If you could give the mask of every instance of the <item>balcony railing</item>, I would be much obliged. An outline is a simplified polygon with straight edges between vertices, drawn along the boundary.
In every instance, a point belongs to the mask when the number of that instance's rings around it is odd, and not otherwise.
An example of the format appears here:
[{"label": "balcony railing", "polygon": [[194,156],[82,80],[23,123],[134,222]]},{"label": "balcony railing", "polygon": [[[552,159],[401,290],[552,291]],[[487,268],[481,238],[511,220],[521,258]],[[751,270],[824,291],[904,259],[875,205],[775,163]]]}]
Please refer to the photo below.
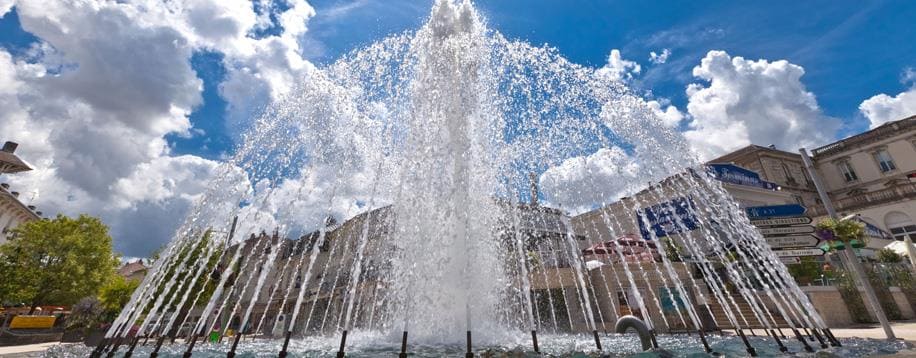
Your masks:
[{"label": "balcony railing", "polygon": [[[838,212],[847,212],[903,200],[916,198],[916,185],[912,184],[906,184],[880,190],[868,192],[848,197],[833,200],[833,204]],[[811,216],[820,216],[827,215],[826,209],[821,205],[809,207],[807,214]]]}]

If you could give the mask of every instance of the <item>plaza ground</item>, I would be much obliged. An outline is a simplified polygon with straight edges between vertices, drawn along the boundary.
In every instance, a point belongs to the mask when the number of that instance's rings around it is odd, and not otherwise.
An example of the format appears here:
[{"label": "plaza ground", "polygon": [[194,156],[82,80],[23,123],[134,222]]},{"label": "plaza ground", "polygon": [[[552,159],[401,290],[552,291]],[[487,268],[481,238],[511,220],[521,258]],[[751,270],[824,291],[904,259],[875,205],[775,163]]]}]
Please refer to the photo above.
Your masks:
[{"label": "plaza ground", "polygon": [[[46,343],[16,346],[0,347],[0,357],[11,358],[40,357],[43,352],[53,346],[60,343],[55,342],[51,343]],[[884,337],[883,329],[878,325],[862,326],[854,328],[840,328],[832,329],[833,334],[840,338],[855,337],[880,339]],[[898,338],[908,341],[916,345],[916,321],[892,322],[893,329]],[[893,356],[902,357],[912,357],[916,358],[916,349],[899,353]]]}]

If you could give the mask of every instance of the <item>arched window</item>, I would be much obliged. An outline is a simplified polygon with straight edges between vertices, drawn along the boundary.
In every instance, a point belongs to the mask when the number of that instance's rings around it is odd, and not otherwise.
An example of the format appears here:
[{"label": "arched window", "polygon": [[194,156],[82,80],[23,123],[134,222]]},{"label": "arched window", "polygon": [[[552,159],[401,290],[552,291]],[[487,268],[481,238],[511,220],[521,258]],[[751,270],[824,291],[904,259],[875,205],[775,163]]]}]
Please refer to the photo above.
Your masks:
[{"label": "arched window", "polygon": [[916,225],[908,215],[904,213],[896,211],[894,211],[887,214],[884,219],[886,226],[893,235],[896,240],[903,241],[905,237],[909,236],[911,240],[916,241]]}]

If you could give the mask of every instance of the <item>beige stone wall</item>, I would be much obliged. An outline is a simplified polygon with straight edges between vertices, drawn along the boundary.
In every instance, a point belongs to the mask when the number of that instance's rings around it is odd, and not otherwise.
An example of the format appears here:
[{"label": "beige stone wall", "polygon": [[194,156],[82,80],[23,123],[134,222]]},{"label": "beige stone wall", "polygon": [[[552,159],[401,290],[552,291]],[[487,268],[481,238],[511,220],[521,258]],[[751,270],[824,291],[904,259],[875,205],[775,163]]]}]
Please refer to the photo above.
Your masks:
[{"label": "beige stone wall", "polygon": [[[836,328],[848,327],[854,325],[851,315],[837,288],[832,286],[805,286],[801,289],[809,298],[815,308],[829,327]],[[899,308],[904,319],[914,319],[916,316],[913,311],[905,294],[898,287],[891,287],[890,290],[896,303]],[[869,308],[868,312],[873,320],[877,320]],[[864,291],[860,290],[860,295],[864,298]]]},{"label": "beige stone wall", "polygon": [[39,217],[36,213],[31,210],[8,190],[0,187],[0,244],[6,242],[11,230],[25,222],[38,219]]},{"label": "beige stone wall", "polygon": [[[916,131],[901,132],[894,136],[862,146],[855,146],[844,151],[833,154],[823,158],[817,158],[816,167],[830,193],[858,187],[862,187],[869,190],[883,189],[883,183],[893,177],[916,170],[916,147],[914,143]],[[882,173],[872,153],[879,148],[885,148],[892,157],[897,169],[886,173]],[[837,164],[841,160],[848,160],[853,167],[858,177],[858,181],[846,182]]]},{"label": "beige stone wall", "polygon": [[852,317],[843,300],[840,293],[836,287],[830,286],[804,286],[800,288],[809,298],[812,304],[828,326],[829,327],[846,327],[852,324]]},{"label": "beige stone wall", "polygon": [[909,299],[916,299],[916,298],[908,298],[904,292],[896,287],[891,287],[890,290],[895,301],[904,319],[913,319],[915,318],[913,310],[908,300]]}]

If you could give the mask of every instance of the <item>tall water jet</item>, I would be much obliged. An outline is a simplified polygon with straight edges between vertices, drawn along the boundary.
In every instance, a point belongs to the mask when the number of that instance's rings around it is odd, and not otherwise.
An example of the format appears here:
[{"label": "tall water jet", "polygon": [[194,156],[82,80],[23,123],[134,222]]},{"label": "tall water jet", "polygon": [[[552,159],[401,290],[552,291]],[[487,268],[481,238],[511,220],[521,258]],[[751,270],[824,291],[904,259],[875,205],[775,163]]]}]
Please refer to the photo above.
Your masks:
[{"label": "tall water jet", "polygon": [[[394,35],[347,54],[330,65],[308,69],[288,95],[269,106],[244,137],[235,154],[222,168],[110,331],[107,342],[120,342],[141,319],[145,334],[169,334],[176,322],[192,327],[178,335],[193,338],[234,331],[239,352],[315,352],[352,351],[396,353],[418,345],[433,355],[461,355],[473,332],[472,348],[537,349],[549,355],[599,349],[633,353],[642,349],[635,337],[597,335],[615,325],[619,317],[633,316],[645,321],[653,346],[676,345],[689,352],[708,351],[706,335],[672,336],[663,333],[789,327],[818,331],[827,327],[776,257],[720,185],[700,165],[681,136],[661,122],[643,100],[607,71],[570,63],[554,49],[506,39],[488,26],[469,1],[437,0],[426,23],[416,31]],[[732,340],[716,349],[775,351],[780,347],[751,337],[745,342]],[[194,342],[172,351],[220,351],[224,347]],[[201,245],[201,231],[228,240]],[[188,251],[204,247],[202,262],[190,262]],[[176,293],[199,282],[210,290]]]},{"label": "tall water jet", "polygon": [[[499,283],[503,280],[497,260],[500,255],[496,241],[491,240],[495,212],[492,197],[496,183],[492,157],[498,150],[493,140],[501,119],[487,112],[491,98],[495,98],[485,60],[489,55],[483,26],[467,0],[459,5],[440,0],[433,8],[429,23],[420,30],[410,44],[411,52],[417,59],[408,88],[409,98],[403,159],[398,199],[394,206],[396,227],[392,238],[397,249],[392,276],[397,304],[390,315],[394,318],[402,317],[410,322],[410,332],[413,339],[453,341],[463,338],[465,330],[478,329],[494,331],[494,318],[499,298]],[[422,319],[435,316],[435,320]]]}]

